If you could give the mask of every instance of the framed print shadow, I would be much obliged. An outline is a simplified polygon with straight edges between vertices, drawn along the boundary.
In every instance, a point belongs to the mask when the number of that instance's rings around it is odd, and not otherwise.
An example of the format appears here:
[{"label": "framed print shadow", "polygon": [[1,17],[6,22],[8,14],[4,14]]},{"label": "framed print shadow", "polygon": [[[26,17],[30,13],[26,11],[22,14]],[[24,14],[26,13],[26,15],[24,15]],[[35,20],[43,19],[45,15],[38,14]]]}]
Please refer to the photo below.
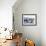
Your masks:
[{"label": "framed print shadow", "polygon": [[36,26],[37,24],[37,14],[22,14],[22,26]]}]

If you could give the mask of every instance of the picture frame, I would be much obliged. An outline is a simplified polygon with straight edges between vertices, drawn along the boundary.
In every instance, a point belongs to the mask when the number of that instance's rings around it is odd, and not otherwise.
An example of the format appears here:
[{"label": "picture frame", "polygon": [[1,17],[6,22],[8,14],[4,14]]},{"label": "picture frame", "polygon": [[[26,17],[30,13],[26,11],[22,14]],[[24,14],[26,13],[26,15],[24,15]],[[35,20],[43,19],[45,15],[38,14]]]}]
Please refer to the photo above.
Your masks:
[{"label": "picture frame", "polygon": [[37,14],[22,14],[22,26],[36,26],[37,24]]}]

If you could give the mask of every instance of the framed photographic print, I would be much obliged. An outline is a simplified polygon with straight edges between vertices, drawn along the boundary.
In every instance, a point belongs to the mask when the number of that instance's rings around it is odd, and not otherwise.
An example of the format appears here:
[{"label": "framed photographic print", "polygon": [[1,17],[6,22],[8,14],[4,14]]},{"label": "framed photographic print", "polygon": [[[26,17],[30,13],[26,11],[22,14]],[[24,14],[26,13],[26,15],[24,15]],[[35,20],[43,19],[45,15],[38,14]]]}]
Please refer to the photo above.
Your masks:
[{"label": "framed photographic print", "polygon": [[36,26],[37,24],[37,14],[22,14],[22,26]]}]

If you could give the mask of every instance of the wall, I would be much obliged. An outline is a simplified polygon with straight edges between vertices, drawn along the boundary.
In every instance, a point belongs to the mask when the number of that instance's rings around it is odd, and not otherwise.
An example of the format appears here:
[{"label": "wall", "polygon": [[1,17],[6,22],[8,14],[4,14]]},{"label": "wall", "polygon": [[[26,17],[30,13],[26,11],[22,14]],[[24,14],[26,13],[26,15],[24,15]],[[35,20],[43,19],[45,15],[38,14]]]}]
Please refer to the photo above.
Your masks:
[{"label": "wall", "polygon": [[[40,26],[41,22],[41,17],[40,19],[41,15],[40,14],[41,10],[40,12],[41,8],[41,1],[39,0],[22,0],[22,3],[21,0],[17,2],[16,2],[14,6],[13,7],[14,20],[15,28],[15,32],[17,29],[18,32],[22,32],[23,34],[23,36],[26,40],[26,38],[29,39],[33,40],[35,42],[36,46],[41,46],[41,24]],[[37,26],[22,26],[22,14],[37,14]],[[19,4],[17,3],[20,2]]]},{"label": "wall", "polygon": [[42,46],[46,46],[46,0],[42,0],[41,3],[41,37],[42,39],[41,38],[42,42]]},{"label": "wall", "polygon": [[13,4],[17,1],[15,0],[0,0],[0,27],[6,27],[10,29],[12,29],[12,8]]}]

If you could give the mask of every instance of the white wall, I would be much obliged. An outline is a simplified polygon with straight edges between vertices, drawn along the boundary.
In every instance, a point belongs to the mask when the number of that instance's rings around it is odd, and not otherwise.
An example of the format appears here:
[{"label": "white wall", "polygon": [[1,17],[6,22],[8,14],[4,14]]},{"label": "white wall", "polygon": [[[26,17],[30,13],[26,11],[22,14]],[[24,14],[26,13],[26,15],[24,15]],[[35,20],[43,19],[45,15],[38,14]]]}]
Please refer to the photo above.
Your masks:
[{"label": "white wall", "polygon": [[[29,39],[31,39],[35,41],[36,46],[41,46],[41,24],[40,26],[41,22],[41,14],[40,16],[41,12],[40,14],[41,10],[41,1],[39,0],[22,0],[22,1],[20,4],[16,3],[15,4],[13,7],[14,18],[15,22],[14,21],[15,26],[15,30],[18,30],[18,32],[22,32],[25,39],[27,37]],[[22,14],[37,14],[37,26],[22,26]],[[18,2],[19,2],[19,1],[18,0]],[[20,0],[20,1],[21,1],[21,0]]]},{"label": "white wall", "polygon": [[42,42],[42,46],[46,46],[46,0],[42,0],[41,3],[41,37],[42,39],[41,38]]},{"label": "white wall", "polygon": [[12,28],[12,8],[13,4],[17,1],[15,0],[0,0],[0,27],[6,27],[10,29]]}]

